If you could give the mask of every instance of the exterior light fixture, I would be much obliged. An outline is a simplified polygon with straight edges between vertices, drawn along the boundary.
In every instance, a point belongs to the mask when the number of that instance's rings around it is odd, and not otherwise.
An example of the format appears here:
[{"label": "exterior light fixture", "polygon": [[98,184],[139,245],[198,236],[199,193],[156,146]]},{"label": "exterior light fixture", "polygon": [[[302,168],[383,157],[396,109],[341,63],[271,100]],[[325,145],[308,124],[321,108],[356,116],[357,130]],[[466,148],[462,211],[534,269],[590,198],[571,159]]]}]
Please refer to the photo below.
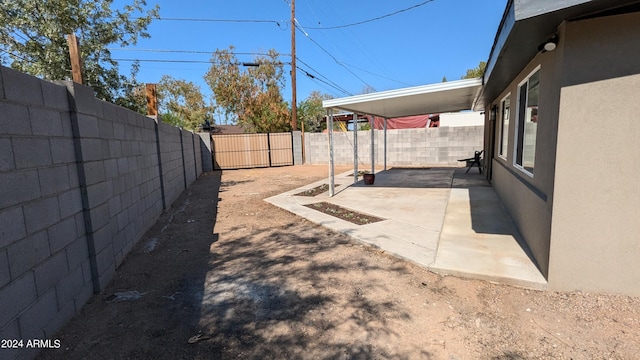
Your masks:
[{"label": "exterior light fixture", "polygon": [[554,36],[549,39],[543,43],[539,46],[538,50],[543,52],[548,52],[552,51],[556,49],[558,40],[557,36],[554,35]]},{"label": "exterior light fixture", "polygon": [[259,63],[251,62],[243,62],[242,65],[246,67],[258,67],[259,65]]}]

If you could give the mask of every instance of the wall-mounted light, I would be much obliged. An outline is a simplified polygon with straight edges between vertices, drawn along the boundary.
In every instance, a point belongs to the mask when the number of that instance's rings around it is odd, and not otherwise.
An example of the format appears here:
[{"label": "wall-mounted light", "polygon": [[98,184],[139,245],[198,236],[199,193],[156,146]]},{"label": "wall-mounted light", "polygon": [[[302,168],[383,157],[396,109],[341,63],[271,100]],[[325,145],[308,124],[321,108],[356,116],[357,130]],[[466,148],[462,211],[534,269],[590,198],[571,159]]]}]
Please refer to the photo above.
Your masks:
[{"label": "wall-mounted light", "polygon": [[554,35],[554,36],[549,39],[543,43],[538,47],[538,50],[543,52],[547,52],[555,50],[557,46],[558,40],[557,36]]}]

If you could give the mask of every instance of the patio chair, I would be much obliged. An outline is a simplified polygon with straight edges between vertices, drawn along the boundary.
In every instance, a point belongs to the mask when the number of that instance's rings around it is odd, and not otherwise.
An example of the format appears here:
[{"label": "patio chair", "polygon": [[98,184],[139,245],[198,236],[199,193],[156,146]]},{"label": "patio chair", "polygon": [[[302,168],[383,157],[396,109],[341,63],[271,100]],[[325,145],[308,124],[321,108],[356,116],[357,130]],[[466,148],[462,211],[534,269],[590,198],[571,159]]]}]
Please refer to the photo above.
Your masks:
[{"label": "patio chair", "polygon": [[475,151],[474,157],[464,159],[460,159],[457,161],[464,161],[466,162],[466,166],[468,167],[465,173],[466,175],[475,163],[476,165],[477,163],[480,174],[482,174],[482,160],[481,156],[484,151],[484,150],[480,151]]}]

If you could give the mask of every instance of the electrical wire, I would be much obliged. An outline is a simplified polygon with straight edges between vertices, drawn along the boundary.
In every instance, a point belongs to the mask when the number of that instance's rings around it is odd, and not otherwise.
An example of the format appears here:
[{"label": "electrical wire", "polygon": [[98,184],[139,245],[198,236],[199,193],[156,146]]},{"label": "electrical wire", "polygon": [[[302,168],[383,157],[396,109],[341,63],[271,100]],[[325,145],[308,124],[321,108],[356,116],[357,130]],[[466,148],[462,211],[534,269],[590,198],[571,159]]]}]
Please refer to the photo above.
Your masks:
[{"label": "electrical wire", "polygon": [[317,76],[315,76],[299,66],[296,66],[296,68],[302,71],[305,75],[311,79],[325,84],[345,94],[350,95],[351,95],[349,92],[342,88],[337,85],[336,84],[322,79]]},{"label": "electrical wire", "polygon": [[340,61],[332,54],[323,47],[309,36],[309,35],[300,25],[297,21],[294,25],[297,29],[303,33],[306,37],[308,39],[318,47],[336,62],[336,63],[344,68],[355,77],[367,86],[375,90],[375,88],[349,69]]},{"label": "electrical wire", "polygon": [[[200,22],[220,22],[243,23],[273,23],[280,27],[283,21],[271,20],[247,19],[220,19],[198,18],[176,18],[162,17],[158,17],[153,20],[168,21],[177,21]],[[143,19],[141,18],[133,18],[136,19]]]},{"label": "electrical wire", "polygon": [[312,67],[304,61],[298,57],[296,57],[296,60],[317,74],[316,78],[320,81],[322,80],[317,77],[323,78],[322,82],[326,83],[336,89],[348,95],[352,95],[352,94],[343,88],[341,87],[331,80]]},{"label": "electrical wire", "polygon": [[[142,52],[165,53],[176,53],[199,54],[212,54],[216,51],[208,51],[186,50],[179,50],[157,49],[146,49],[124,48],[109,48],[106,50],[115,51],[121,51]],[[231,52],[228,54],[237,55],[255,55],[266,56],[270,55],[269,53],[259,52]],[[291,56],[291,54],[277,54],[283,56]]]},{"label": "electrical wire", "polygon": [[[402,83],[392,79],[389,73],[378,59],[379,52],[373,53],[351,29],[345,29],[340,37],[345,41],[353,42],[353,48],[358,50],[358,52],[364,55],[364,59],[384,73],[386,75],[380,75],[346,63],[343,64],[378,77],[397,82],[402,84]],[[321,24],[320,19],[324,18],[319,13],[320,12],[324,13],[324,17],[328,17],[326,12],[323,10],[328,10],[331,15],[330,18],[335,18],[340,22],[345,22],[340,16],[340,12],[335,10],[330,3],[325,0],[325,6],[320,5],[317,1],[303,0],[309,10],[316,18],[309,23],[316,23]],[[320,32],[319,34],[325,37],[333,49],[333,53],[336,54],[342,53],[344,57],[345,52],[327,36],[328,32]],[[311,4],[311,2],[320,6],[319,12],[317,12]]]},{"label": "electrical wire", "polygon": [[436,0],[428,0],[419,4],[406,8],[387,14],[370,19],[361,21],[354,23],[335,26],[325,27],[308,27],[308,29],[320,30],[324,30],[337,29],[355,26],[375,21],[379,20],[396,15],[400,13],[408,11],[427,4]]}]

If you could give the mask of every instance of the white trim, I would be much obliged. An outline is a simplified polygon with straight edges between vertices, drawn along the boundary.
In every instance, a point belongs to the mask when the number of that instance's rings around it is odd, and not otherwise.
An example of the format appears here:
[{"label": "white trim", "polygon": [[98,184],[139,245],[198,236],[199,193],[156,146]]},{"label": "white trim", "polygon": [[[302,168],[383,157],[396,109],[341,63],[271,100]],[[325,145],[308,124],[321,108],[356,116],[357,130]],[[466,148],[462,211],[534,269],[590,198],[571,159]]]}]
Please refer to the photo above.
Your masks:
[{"label": "white trim", "polygon": [[510,99],[509,112],[509,124],[513,123],[512,122],[512,109],[510,95],[511,97],[511,92],[509,92],[499,101],[500,114],[499,139],[498,146],[499,144],[498,154],[498,158],[503,159],[501,160],[508,161],[507,151],[508,153],[509,135],[507,132],[507,149],[504,150],[505,154],[501,154],[502,148],[502,144],[504,137],[503,133],[504,129],[504,116],[503,109],[504,111],[503,104],[508,97]]},{"label": "white trim", "polygon": [[[541,64],[539,64],[526,76],[524,77],[522,81],[518,83],[517,88],[518,89],[517,96],[517,106],[516,119],[514,132],[513,163],[512,161],[514,167],[530,177],[534,179],[534,174],[526,169],[521,165],[517,164],[518,138],[519,131],[520,125],[520,93],[522,85],[528,82],[531,76],[541,69]],[[528,102],[528,89],[527,87],[526,101]],[[523,142],[524,140],[524,133],[523,135]],[[522,151],[524,152],[524,146]]]}]

